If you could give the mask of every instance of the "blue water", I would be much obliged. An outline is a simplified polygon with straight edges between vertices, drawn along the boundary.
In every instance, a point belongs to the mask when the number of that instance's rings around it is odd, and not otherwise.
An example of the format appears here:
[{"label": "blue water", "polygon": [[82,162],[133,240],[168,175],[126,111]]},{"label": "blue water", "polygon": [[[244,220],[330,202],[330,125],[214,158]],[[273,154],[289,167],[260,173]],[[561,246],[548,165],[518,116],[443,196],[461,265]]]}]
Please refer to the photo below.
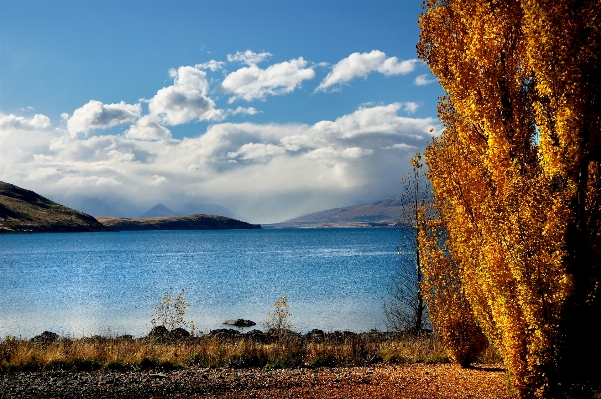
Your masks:
[{"label": "blue water", "polygon": [[144,335],[149,331],[151,314],[167,289],[172,288],[174,293],[186,288],[186,299],[190,304],[185,319],[194,321],[199,331],[225,327],[221,324],[227,319],[243,318],[254,320],[260,327],[273,303],[283,295],[287,296],[293,322],[302,333],[311,329],[365,331],[374,328],[385,329],[385,320],[381,305],[386,296],[387,279],[394,270],[399,233],[394,229],[267,229],[263,230],[194,231],[168,231],[0,235],[0,338],[9,335],[32,337],[47,329],[64,335],[123,334]]}]

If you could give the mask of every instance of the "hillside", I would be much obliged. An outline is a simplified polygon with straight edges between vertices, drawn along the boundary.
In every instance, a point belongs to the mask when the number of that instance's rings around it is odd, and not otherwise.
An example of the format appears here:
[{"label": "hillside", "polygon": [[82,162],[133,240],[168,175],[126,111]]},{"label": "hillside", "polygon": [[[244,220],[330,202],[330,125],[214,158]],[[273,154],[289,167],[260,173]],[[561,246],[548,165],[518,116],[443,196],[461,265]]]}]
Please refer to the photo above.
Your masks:
[{"label": "hillside", "polygon": [[298,228],[303,227],[384,227],[395,226],[399,220],[399,216],[401,203],[400,199],[386,199],[377,202],[327,210],[314,213],[291,219],[283,222],[272,225],[279,228],[294,227]]},{"label": "hillside", "polygon": [[56,203],[32,191],[24,189],[8,183],[0,182],[0,233],[62,232],[82,232],[107,231],[108,229],[91,216]]},{"label": "hillside", "polygon": [[[159,203],[140,216],[140,218],[168,217],[183,216],[187,216],[199,214],[221,216],[234,219],[240,219],[240,217],[228,209],[224,207],[214,204],[204,204],[200,205],[192,204],[184,204],[179,206],[177,211],[173,210],[161,203]],[[106,217],[110,215],[102,215]]]},{"label": "hillside", "polygon": [[262,225],[251,224],[234,219],[220,216],[198,214],[186,216],[145,218],[121,218],[99,217],[96,219],[113,231],[163,230],[211,230],[234,229],[260,229]]}]

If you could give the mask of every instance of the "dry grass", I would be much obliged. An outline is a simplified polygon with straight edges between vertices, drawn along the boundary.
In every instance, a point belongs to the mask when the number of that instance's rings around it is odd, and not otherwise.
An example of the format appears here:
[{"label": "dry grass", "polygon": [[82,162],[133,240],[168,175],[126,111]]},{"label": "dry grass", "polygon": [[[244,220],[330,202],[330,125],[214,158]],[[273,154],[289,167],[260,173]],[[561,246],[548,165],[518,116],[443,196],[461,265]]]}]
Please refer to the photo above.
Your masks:
[{"label": "dry grass", "polygon": [[[258,343],[250,337],[213,337],[208,335],[175,341],[102,337],[74,339],[64,338],[54,342],[36,342],[8,337],[0,342],[0,371],[33,371],[61,369],[66,370],[90,370],[105,368],[116,370],[151,369],[167,370],[191,365],[212,368],[226,367],[235,368],[276,368],[354,366],[363,366],[384,362],[392,364],[429,363],[444,363],[449,361],[439,339],[434,336],[396,336],[379,333],[353,334],[339,334],[327,334],[319,340],[311,340],[305,336],[293,334],[281,337],[272,337]],[[479,360],[487,363],[498,362],[500,358],[492,350]]]}]

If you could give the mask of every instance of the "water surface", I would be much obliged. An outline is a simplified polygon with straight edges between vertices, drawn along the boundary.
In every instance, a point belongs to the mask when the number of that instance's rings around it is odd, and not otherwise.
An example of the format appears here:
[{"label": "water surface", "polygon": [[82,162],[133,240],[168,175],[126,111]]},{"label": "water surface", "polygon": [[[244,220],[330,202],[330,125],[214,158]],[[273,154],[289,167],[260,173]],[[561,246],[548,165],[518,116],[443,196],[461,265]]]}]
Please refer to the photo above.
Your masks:
[{"label": "water surface", "polygon": [[189,231],[155,231],[104,233],[73,233],[0,235],[0,338],[8,334],[29,337],[48,329],[65,335],[119,334],[127,333],[139,336],[149,332],[151,314],[167,289],[187,289],[186,299],[191,303],[185,315],[202,331],[224,327],[220,324],[227,319],[242,318],[255,320],[259,328],[274,301],[284,294],[288,297],[292,320],[301,332],[312,329],[366,331],[372,328],[386,329],[381,305],[386,296],[386,282],[396,265],[396,247],[399,235],[395,229],[267,229],[261,230]]}]

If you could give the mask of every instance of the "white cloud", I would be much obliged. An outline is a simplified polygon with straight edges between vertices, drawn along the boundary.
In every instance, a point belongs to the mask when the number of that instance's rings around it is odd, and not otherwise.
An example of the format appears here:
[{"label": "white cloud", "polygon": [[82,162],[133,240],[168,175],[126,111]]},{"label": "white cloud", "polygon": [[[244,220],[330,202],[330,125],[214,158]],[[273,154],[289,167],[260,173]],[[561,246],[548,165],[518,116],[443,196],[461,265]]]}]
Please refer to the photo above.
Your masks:
[{"label": "white cloud", "polygon": [[67,121],[67,130],[73,137],[80,133],[87,135],[91,129],[104,129],[123,124],[132,123],[140,116],[142,110],[140,104],[127,104],[123,101],[117,104],[104,104],[99,101],[92,100],[83,106],[75,110],[73,114]]},{"label": "white cloud", "polygon": [[418,147],[411,145],[410,145],[403,143],[398,143],[400,144],[395,144],[391,146],[385,147],[382,149],[387,150],[391,149],[404,150],[410,150],[415,149]]},{"label": "white cloud", "polygon": [[393,103],[385,106],[363,107],[351,114],[345,115],[339,118],[335,121],[322,121],[315,124],[314,128],[320,131],[321,133],[343,138],[361,137],[378,135],[381,136],[391,135],[392,136],[418,138],[430,136],[429,129],[435,124],[432,118],[421,119],[402,117],[397,116],[398,111],[403,107],[403,103]]},{"label": "white cloud", "polygon": [[309,80],[314,78],[315,72],[311,67],[306,68],[307,62],[301,57],[285,62],[274,64],[264,70],[249,61],[249,66],[242,68],[227,75],[217,89],[221,92],[234,95],[227,101],[230,103],[240,98],[249,101],[257,99],[264,100],[267,95],[279,95],[288,93],[300,86],[303,80]]},{"label": "white cloud", "polygon": [[414,81],[415,84],[419,86],[427,85],[432,83],[436,82],[436,79],[428,79],[429,75],[425,74],[424,74],[417,76]]},{"label": "white cloud", "polygon": [[129,130],[125,132],[125,136],[129,138],[143,140],[154,140],[167,139],[171,138],[171,132],[165,127],[159,124],[156,117],[152,115],[146,115],[138,120],[134,125],[131,125]]},{"label": "white cloud", "polygon": [[[409,118],[398,116],[403,104],[393,104],[360,108],[333,121],[322,121],[313,125],[291,124],[214,123],[204,133],[194,138],[153,140],[157,134],[132,131],[133,127],[124,135],[96,135],[74,137],[57,131],[3,131],[2,146],[13,150],[3,154],[0,169],[2,180],[33,190],[58,201],[78,195],[101,198],[109,196],[149,208],[159,203],[216,203],[231,209],[250,222],[274,222],[318,210],[395,196],[398,190],[398,178],[410,168],[408,161],[413,151],[391,151],[424,147],[431,138],[430,128],[439,126],[434,118]],[[142,117],[138,127],[153,119]]]},{"label": "white cloud", "polygon": [[25,130],[44,129],[48,128],[51,124],[50,119],[46,116],[41,114],[37,114],[32,118],[27,118],[20,116],[16,116],[12,114],[6,115],[0,114],[0,130]]},{"label": "white cloud", "polygon": [[247,107],[249,108],[238,106],[237,108],[232,110],[232,109],[225,111],[229,115],[236,115],[240,114],[247,115],[254,115],[261,112],[252,107]]},{"label": "white cloud", "polygon": [[368,156],[372,154],[374,150],[372,149],[363,149],[359,147],[353,147],[349,148],[344,149],[342,152],[341,156],[347,159],[356,159],[360,158],[364,156]]},{"label": "white cloud", "polygon": [[225,63],[221,61],[211,60],[209,61],[204,63],[198,64],[195,65],[195,68],[200,69],[208,69],[214,72],[220,69],[223,69],[223,67]]},{"label": "white cloud", "polygon": [[259,53],[255,53],[250,50],[246,50],[244,53],[240,52],[236,52],[236,54],[232,55],[228,53],[227,58],[229,62],[234,62],[236,61],[245,63],[250,66],[261,62],[273,55],[268,52]]},{"label": "white cloud", "polygon": [[242,145],[236,152],[230,152],[227,154],[228,158],[239,158],[243,160],[248,160],[263,159],[268,158],[286,153],[286,149],[282,147],[272,144],[268,144],[252,143],[253,142]]},{"label": "white cloud", "polygon": [[419,61],[416,59],[405,60],[399,62],[397,57],[386,57],[385,53],[378,50],[374,50],[368,53],[353,53],[348,57],[343,59],[333,66],[332,70],[314,91],[324,91],[333,86],[337,86],[344,84],[357,77],[365,77],[372,72],[377,71],[387,76],[408,74],[414,70]]},{"label": "white cloud", "polygon": [[150,113],[154,116],[159,118],[162,123],[169,125],[177,125],[187,123],[193,120],[221,120],[224,112],[215,108],[215,102],[207,96],[209,86],[207,81],[205,72],[190,66],[183,66],[175,70],[170,70],[170,76],[174,78],[174,85],[160,89],[152,99],[148,100]]},{"label": "white cloud", "polygon": [[403,104],[403,108],[408,114],[412,114],[416,112],[419,107],[419,104],[415,102],[406,102],[404,103]]},{"label": "white cloud", "polygon": [[167,181],[167,178],[163,176],[157,175],[153,175],[149,181],[151,185],[158,185],[163,183]]}]

